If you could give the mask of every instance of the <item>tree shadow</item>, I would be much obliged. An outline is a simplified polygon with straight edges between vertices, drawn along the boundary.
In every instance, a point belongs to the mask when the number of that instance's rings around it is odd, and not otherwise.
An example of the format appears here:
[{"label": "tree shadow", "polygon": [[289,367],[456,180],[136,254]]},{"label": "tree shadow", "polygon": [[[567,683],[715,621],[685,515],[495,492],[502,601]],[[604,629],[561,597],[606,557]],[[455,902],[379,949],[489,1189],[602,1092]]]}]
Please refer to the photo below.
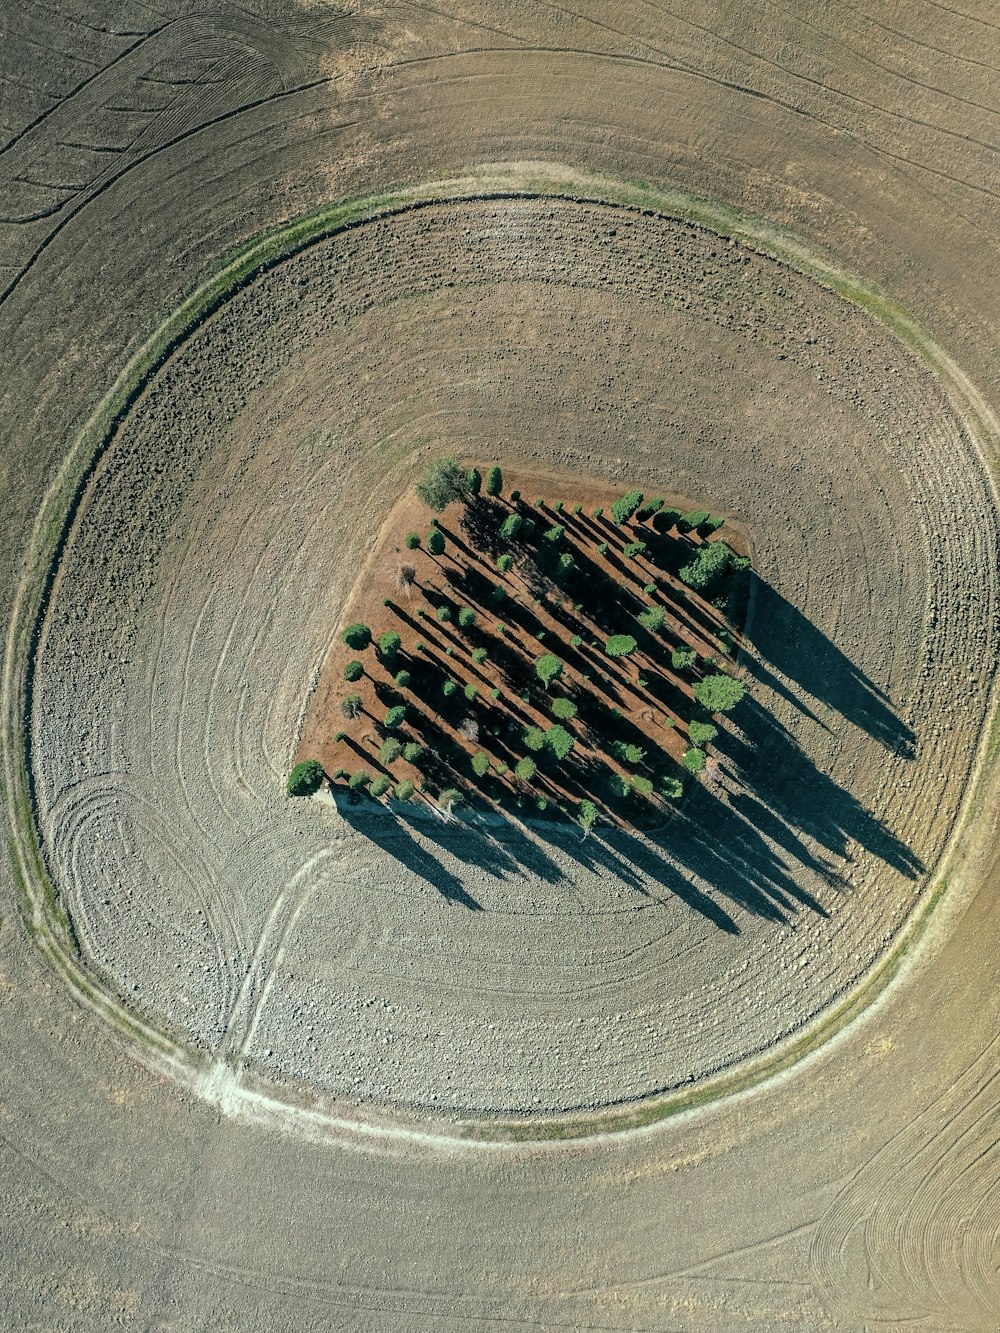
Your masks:
[{"label": "tree shadow", "polygon": [[793,681],[809,694],[826,704],[899,756],[910,759],[915,755],[916,733],[895,714],[885,693],[818,628],[771,585],[756,576],[754,582],[755,608],[752,623],[744,626],[744,638],[753,644],[760,657],[778,673]]},{"label": "tree shadow", "polygon": [[415,839],[405,821],[388,817],[384,811],[376,808],[370,797],[362,796],[353,803],[348,796],[338,796],[338,810],[348,824],[407,869],[433,886],[446,901],[477,911],[482,911],[481,903],[467,891],[461,879],[447,870],[436,857],[424,850]]}]

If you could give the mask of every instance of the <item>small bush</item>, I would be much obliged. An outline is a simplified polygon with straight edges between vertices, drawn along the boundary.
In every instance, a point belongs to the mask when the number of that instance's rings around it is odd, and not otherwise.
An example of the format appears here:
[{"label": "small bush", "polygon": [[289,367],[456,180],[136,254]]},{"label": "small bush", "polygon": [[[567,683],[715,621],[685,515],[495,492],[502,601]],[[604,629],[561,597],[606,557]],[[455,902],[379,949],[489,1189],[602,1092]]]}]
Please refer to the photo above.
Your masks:
[{"label": "small bush", "polygon": [[402,725],[406,714],[406,709],[405,705],[400,704],[389,709],[386,713],[383,720],[383,726],[387,729],[395,729]]},{"label": "small bush", "polygon": [[627,657],[635,651],[637,643],[633,636],[621,634],[610,637],[605,644],[605,653],[614,658]]},{"label": "small bush", "polygon": [[348,785],[351,791],[356,792],[363,790],[367,787],[371,779],[369,774],[365,770],[360,770],[353,773],[348,780]]},{"label": "small bush", "polygon": [[372,797],[379,798],[385,794],[392,785],[391,780],[387,775],[378,775],[372,780],[369,790]]},{"label": "small bush", "polygon": [[343,631],[342,638],[344,643],[357,651],[365,649],[371,641],[371,629],[363,623],[356,623],[349,626]]},{"label": "small bush", "polygon": [[341,701],[340,710],[343,716],[351,720],[356,720],[361,714],[363,710],[362,700],[360,695],[352,693],[348,695]]},{"label": "small bush", "polygon": [[571,645],[575,647],[579,647],[583,641],[581,636],[577,634],[572,636],[570,640]]},{"label": "small bush", "polygon": [[424,754],[424,748],[419,744],[415,742],[411,742],[404,745],[403,752],[403,757],[405,761],[418,766]]},{"label": "small bush", "polygon": [[600,520],[602,517],[604,512],[602,507],[598,507],[593,510],[592,517],[596,520]]},{"label": "small bush", "polygon": [[443,604],[436,609],[436,619],[442,623],[448,623],[452,618],[452,612],[450,607],[445,604]]},{"label": "small bush", "polygon": [[704,769],[706,761],[706,756],[703,750],[696,747],[692,747],[687,750],[684,755],[682,761],[685,768],[690,772],[696,774],[700,772]]},{"label": "small bush", "polygon": [[551,709],[553,716],[561,720],[570,720],[575,717],[578,711],[577,707],[573,701],[565,697],[554,699]]},{"label": "small bush", "polygon": [[466,699],[471,702],[474,701],[478,694],[478,686],[473,682],[468,682],[464,687],[463,692]]},{"label": "small bush", "polygon": [[323,781],[324,772],[322,764],[316,759],[301,762],[294,766],[288,777],[286,785],[286,793],[289,797],[308,796],[316,792]]},{"label": "small bush", "polygon": [[364,668],[362,663],[358,659],[353,659],[345,665],[343,673],[345,680],[351,683],[355,682],[361,678],[364,674]]},{"label": "small bush", "polygon": [[333,738],[334,743],[338,743],[342,741],[346,734],[343,730],[339,730],[334,733]]},{"label": "small bush", "polygon": [[510,492],[510,498],[511,502],[515,503],[519,501],[521,497],[520,490],[515,489]]},{"label": "small bush", "polygon": [[657,589],[657,584],[651,581],[645,584],[642,591],[648,596],[654,594]]},{"label": "small bush", "polygon": [[596,549],[598,553],[602,555],[606,555],[609,549],[609,546],[607,542],[602,542],[598,544]]},{"label": "small bush", "polygon": [[408,550],[414,550],[419,548],[421,544],[421,539],[418,533],[412,532],[408,532],[405,538],[405,545]]},{"label": "small bush", "polygon": [[489,694],[490,698],[494,700],[499,699],[501,692],[499,688],[494,687],[490,689]]},{"label": "small bush", "polygon": [[645,798],[651,796],[653,789],[653,783],[648,777],[642,776],[637,776],[632,779],[632,791],[633,795]]},{"label": "small bush", "polygon": [[397,784],[394,794],[395,799],[399,801],[408,801],[413,797],[415,790],[414,784],[411,780],[407,779]]},{"label": "small bush", "polygon": [[449,814],[464,802],[464,798],[462,793],[458,788],[451,787],[443,790],[438,799],[438,805],[444,812]]},{"label": "small bush", "polygon": [[475,664],[480,665],[486,661],[487,655],[487,650],[483,647],[476,647],[471,654],[471,659]]},{"label": "small bush", "polygon": [[466,607],[461,607],[458,613],[458,623],[461,628],[470,628],[475,624],[476,618],[476,613],[472,608]]},{"label": "small bush", "polygon": [[474,773],[479,777],[484,777],[488,772],[490,768],[490,756],[486,753],[481,751],[472,755],[471,760],[471,765]]},{"label": "small bush", "polygon": [[554,512],[561,512],[563,509],[563,500],[557,500],[552,507]]}]

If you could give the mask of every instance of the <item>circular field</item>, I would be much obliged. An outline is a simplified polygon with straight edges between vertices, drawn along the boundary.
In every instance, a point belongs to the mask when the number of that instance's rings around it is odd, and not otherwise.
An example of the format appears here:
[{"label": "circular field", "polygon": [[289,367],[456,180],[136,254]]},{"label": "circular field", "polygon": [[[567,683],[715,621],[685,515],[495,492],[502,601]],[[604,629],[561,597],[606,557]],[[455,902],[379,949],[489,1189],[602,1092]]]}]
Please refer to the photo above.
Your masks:
[{"label": "circular field", "polygon": [[[850,993],[893,944],[943,852],[972,769],[998,656],[995,502],[974,444],[938,379],[876,318],[780,261],[657,211],[533,192],[429,200],[338,231],[260,273],[198,326],[143,388],[88,480],[59,560],[32,666],[31,756],[43,852],[85,958],[130,1005],[229,1067],[292,1091],[380,1107],[511,1116],[607,1107],[687,1086],[772,1048]],[[513,828],[485,830],[339,816],[328,804],[287,802],[282,789],[305,703],[379,522],[429,455],[445,452],[503,459],[553,476],[574,474],[692,496],[742,522],[752,539],[758,576],[741,665],[752,693],[721,740],[722,780],[695,791],[659,839]]]}]

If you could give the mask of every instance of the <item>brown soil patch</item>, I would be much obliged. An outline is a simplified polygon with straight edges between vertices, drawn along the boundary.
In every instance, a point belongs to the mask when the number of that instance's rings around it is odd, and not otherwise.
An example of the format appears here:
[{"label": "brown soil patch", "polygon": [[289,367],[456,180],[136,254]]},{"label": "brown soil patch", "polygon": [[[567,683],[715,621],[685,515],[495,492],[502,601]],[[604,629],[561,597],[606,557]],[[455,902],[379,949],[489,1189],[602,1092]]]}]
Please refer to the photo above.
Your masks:
[{"label": "brown soil patch", "polygon": [[[319,758],[335,790],[343,791],[352,772],[416,785],[416,799],[434,800],[444,788],[458,788],[469,803],[507,806],[535,814],[575,816],[580,799],[592,799],[609,821],[627,826],[662,817],[691,776],[682,765],[697,704],[692,685],[705,673],[730,669],[745,604],[745,580],[733,572],[704,596],[687,587],[676,571],[694,557],[709,536],[640,512],[620,528],[610,517],[610,506],[623,492],[596,481],[505,471],[504,495],[449,505],[437,521],[447,545],[439,557],[428,553],[426,539],[433,516],[412,491],[394,507],[345,607],[342,625],[360,622],[372,628],[373,644],[358,652],[337,636],[309,704],[296,759]],[[525,746],[525,730],[564,725],[576,742],[571,756],[560,764]],[[425,747],[418,766],[399,756],[382,763],[379,750],[388,735]],[[552,653],[564,663],[563,673],[547,692],[535,673],[535,661]],[[633,634],[639,647],[627,657],[611,658],[603,649],[607,638],[613,634]],[[681,515],[697,511],[691,500],[646,489],[646,497]],[[500,525],[514,513],[535,535],[509,544],[499,537]],[[737,525],[721,516],[715,536],[743,554],[746,547]],[[377,649],[377,637],[392,630],[401,636],[399,651],[387,661]],[[647,608],[662,608],[664,623],[654,634],[636,619]],[[561,720],[551,711],[555,699],[570,699],[580,711],[572,720]],[[408,710],[402,728],[386,729],[384,715],[400,702]],[[559,552],[575,562],[568,578],[557,580],[551,568]],[[674,650],[693,650],[699,662],[685,669],[671,665]],[[514,771],[521,757],[538,761],[538,771],[522,781]],[[609,784],[613,773],[639,788],[617,798]],[[362,660],[366,674],[353,684],[344,680],[347,663]],[[489,755],[489,773],[477,776],[471,762],[476,753]],[[341,705],[348,695],[360,698],[361,713],[346,717]],[[557,547],[542,535],[556,523],[566,529]],[[638,745],[646,758],[628,763],[621,748]],[[508,551],[514,566],[499,573],[495,560]],[[475,612],[474,625],[459,626],[461,608]],[[419,549],[407,549],[405,538],[412,531],[422,537]],[[623,551],[633,542],[644,542],[647,550],[627,557]],[[400,686],[394,680],[401,669],[411,678]]]}]

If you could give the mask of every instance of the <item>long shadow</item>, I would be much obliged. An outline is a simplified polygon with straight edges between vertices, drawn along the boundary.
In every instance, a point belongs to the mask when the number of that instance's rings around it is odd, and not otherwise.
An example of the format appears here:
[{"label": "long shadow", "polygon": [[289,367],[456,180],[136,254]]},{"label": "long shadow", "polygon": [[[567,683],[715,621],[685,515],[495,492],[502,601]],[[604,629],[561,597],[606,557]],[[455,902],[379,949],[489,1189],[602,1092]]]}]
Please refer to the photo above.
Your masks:
[{"label": "long shadow", "polygon": [[338,801],[338,808],[345,821],[406,868],[429,883],[449,902],[464,906],[470,910],[482,911],[481,905],[465,888],[460,878],[445,869],[438,858],[425,851],[413,837],[405,820],[391,818],[375,808],[370,798],[360,797],[355,804],[346,796]]},{"label": "long shadow", "polygon": [[916,736],[913,730],[895,714],[885,693],[816,626],[766,581],[756,577],[754,622],[743,629],[744,636],[776,671],[795,682],[808,693],[829,706],[901,757],[912,758],[915,752]]}]

